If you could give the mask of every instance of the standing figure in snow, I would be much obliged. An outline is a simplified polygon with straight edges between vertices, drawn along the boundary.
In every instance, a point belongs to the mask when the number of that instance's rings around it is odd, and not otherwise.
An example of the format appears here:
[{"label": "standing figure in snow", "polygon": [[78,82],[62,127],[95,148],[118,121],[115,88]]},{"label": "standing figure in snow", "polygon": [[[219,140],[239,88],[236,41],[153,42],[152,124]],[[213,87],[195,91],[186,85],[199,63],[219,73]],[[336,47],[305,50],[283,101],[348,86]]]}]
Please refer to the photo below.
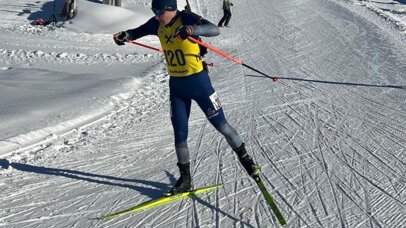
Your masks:
[{"label": "standing figure in snow", "polygon": [[212,86],[208,73],[204,68],[202,58],[202,51],[198,44],[190,41],[187,37],[192,36],[198,39],[200,35],[210,37],[219,35],[219,28],[214,24],[191,12],[181,12],[177,10],[177,4],[176,0],[152,0],[152,10],[155,15],[144,24],[136,28],[116,33],[112,36],[117,45],[122,45],[131,40],[135,40],[147,35],[157,35],[160,41],[165,57],[168,73],[170,77],[169,81],[170,95],[171,119],[174,132],[175,149],[178,161],[178,165],[180,172],[180,177],[174,186],[170,188],[169,194],[177,194],[191,190],[192,186],[192,180],[190,172],[190,156],[187,142],[188,132],[188,120],[190,115],[192,99],[196,102],[204,113],[210,122],[225,138],[228,143],[237,154],[242,164],[250,176],[255,177],[259,175],[260,169],[247,153],[245,146],[236,130],[227,122],[220,102],[218,97]]},{"label": "standing figure in snow", "polygon": [[219,27],[222,27],[224,22],[224,26],[228,27],[228,25],[232,15],[231,12],[231,6],[233,6],[233,2],[232,4],[231,0],[223,0],[223,9],[224,15],[221,19],[218,24]]}]

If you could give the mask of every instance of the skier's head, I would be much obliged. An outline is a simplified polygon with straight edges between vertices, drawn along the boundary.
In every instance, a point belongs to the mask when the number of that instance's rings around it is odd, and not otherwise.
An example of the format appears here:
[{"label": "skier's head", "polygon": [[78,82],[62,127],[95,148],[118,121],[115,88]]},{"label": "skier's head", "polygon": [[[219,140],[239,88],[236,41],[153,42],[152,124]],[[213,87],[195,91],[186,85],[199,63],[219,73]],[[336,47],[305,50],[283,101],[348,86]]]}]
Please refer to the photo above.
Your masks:
[{"label": "skier's head", "polygon": [[170,23],[172,19],[176,16],[177,10],[177,5],[176,0],[152,0],[152,11],[154,12],[156,20],[158,20],[161,25],[166,25]]},{"label": "skier's head", "polygon": [[163,14],[166,11],[176,11],[177,9],[177,0],[152,0],[152,10],[156,16]]}]

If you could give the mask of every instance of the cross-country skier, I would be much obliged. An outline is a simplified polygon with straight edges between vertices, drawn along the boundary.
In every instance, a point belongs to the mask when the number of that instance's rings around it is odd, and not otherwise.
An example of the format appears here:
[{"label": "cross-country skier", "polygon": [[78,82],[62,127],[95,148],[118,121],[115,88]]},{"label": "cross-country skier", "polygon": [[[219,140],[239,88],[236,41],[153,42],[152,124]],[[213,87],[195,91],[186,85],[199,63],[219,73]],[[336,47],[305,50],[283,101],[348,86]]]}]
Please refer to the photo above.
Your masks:
[{"label": "cross-country skier", "polygon": [[121,45],[130,40],[135,40],[147,35],[158,35],[165,56],[168,73],[170,77],[169,83],[170,93],[171,119],[174,131],[175,147],[180,173],[180,177],[174,186],[170,188],[169,193],[176,194],[191,190],[191,181],[189,151],[187,142],[188,132],[188,121],[191,109],[191,103],[193,99],[196,102],[205,114],[210,122],[225,138],[228,143],[237,154],[242,164],[250,176],[255,177],[259,175],[260,170],[246,151],[245,146],[236,130],[227,122],[220,102],[218,97],[212,86],[208,73],[204,68],[200,49],[199,45],[188,40],[188,36],[192,36],[196,38],[200,36],[205,36],[210,37],[219,35],[219,28],[214,24],[191,12],[181,12],[177,10],[177,4],[176,0],[152,0],[152,10],[155,15],[144,24],[134,29],[120,32],[114,34],[113,38],[117,45]]}]

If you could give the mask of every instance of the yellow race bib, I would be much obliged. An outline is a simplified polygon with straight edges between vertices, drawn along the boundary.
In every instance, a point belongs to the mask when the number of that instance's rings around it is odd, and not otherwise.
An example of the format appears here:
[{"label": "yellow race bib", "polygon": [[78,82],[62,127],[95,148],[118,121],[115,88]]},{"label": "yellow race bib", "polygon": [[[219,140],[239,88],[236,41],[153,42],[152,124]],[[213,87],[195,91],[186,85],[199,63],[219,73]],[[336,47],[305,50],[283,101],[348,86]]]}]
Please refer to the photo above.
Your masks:
[{"label": "yellow race bib", "polygon": [[181,22],[181,17],[178,17],[173,24],[169,27],[164,25],[160,25],[158,31],[158,35],[165,57],[167,65],[168,73],[170,76],[179,77],[183,77],[191,75],[199,72],[203,70],[202,60],[200,54],[200,49],[198,44],[192,42],[187,39],[185,40],[180,39],[173,37],[173,35],[178,27],[182,25]]}]

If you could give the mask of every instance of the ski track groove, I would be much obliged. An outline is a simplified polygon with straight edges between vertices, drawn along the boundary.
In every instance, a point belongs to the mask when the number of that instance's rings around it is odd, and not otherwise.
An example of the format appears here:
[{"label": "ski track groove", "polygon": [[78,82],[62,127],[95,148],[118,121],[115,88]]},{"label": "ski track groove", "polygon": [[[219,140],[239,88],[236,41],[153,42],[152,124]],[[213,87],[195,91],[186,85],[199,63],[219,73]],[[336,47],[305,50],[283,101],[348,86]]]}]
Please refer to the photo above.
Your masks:
[{"label": "ski track groove", "polygon": [[378,185],[376,184],[364,175],[363,175],[341,159],[341,158],[336,155],[337,159],[348,168],[355,174],[356,174],[371,185],[375,187],[375,189],[376,189],[388,196],[388,197],[392,199],[400,205],[405,206],[405,203],[400,201],[399,200],[395,198],[382,188]]},{"label": "ski track groove", "polygon": [[328,170],[328,165],[326,161],[323,153],[323,149],[321,147],[320,142],[319,142],[321,137],[323,137],[323,135],[319,128],[318,123],[317,115],[315,113],[314,118],[314,122],[316,126],[314,135],[315,134],[314,138],[316,145],[318,151],[319,151],[321,159],[319,162],[322,169],[326,175],[329,185],[330,190],[333,195],[333,200],[334,200],[338,215],[337,213],[336,215],[340,219],[341,227],[345,227],[344,217],[343,219],[341,209],[339,205],[337,196],[334,188],[332,182],[333,184],[330,174]]},{"label": "ski track groove", "polygon": [[[353,190],[347,186],[344,185],[346,184],[340,181],[339,183],[336,183],[337,189],[341,191],[346,197],[352,201],[354,206],[358,207],[368,218],[371,221],[376,222],[374,223],[380,227],[382,227],[380,223],[375,219],[368,207],[365,208],[360,205],[359,204],[348,192]],[[348,189],[347,192],[344,188],[345,187]],[[370,203],[368,202],[367,202],[368,204]],[[342,185],[344,186],[341,186]]]},{"label": "ski track groove", "polygon": [[[233,214],[237,214],[238,203],[238,199],[235,197],[233,197]],[[233,195],[236,194],[237,190],[238,181],[235,181],[233,184]],[[234,226],[235,227],[236,227],[238,223],[239,222],[235,220],[233,224]],[[235,174],[238,172],[234,172]]]},{"label": "ski track groove", "polygon": [[[377,223],[380,226],[378,221],[376,221],[376,219],[370,217],[370,219],[374,219],[374,222]],[[346,192],[344,192],[342,188],[338,188],[342,191],[348,196],[348,194]],[[348,162],[346,162],[347,166],[352,166],[348,164]],[[367,204],[369,200],[366,200],[367,201]],[[345,156],[343,157],[345,159]],[[368,151],[368,150],[365,150]],[[379,169],[376,169],[379,170]],[[355,193],[357,193],[355,192]],[[357,206],[359,206],[357,205]],[[368,206],[367,207],[368,208]],[[355,152],[355,151],[354,152]],[[355,153],[354,153],[355,154]],[[364,165],[365,166],[365,165]],[[389,178],[390,179],[390,178]],[[353,190],[354,191],[354,190]],[[355,202],[355,201],[354,201]]]},{"label": "ski track groove", "polygon": [[[200,220],[199,215],[197,209],[197,205],[196,201],[192,199],[192,205],[191,209],[193,214],[194,215],[190,217],[192,217],[192,221],[190,222],[187,221],[186,223],[191,225],[191,227],[200,227]],[[186,218],[189,219],[189,216]]]},{"label": "ski track groove", "polygon": [[[301,167],[300,169],[302,172],[302,166],[304,170],[305,169],[307,175],[315,186],[315,190],[312,192],[316,192],[317,193],[317,197],[319,201],[322,206],[324,213],[327,217],[328,213],[328,212],[325,204],[323,199],[322,198],[319,186],[319,184],[322,184],[325,180],[325,179],[320,182],[317,182],[312,176],[306,163],[304,163],[299,167]],[[314,214],[315,213],[315,212],[309,201],[309,207],[310,205],[312,207],[312,211],[315,217],[318,222],[320,222],[316,214]],[[309,194],[307,194],[305,199],[308,199],[311,193]],[[296,154],[300,154],[298,150],[295,147],[295,151],[298,153]],[[301,173],[302,181],[305,175]],[[301,156],[300,159],[302,160]],[[304,184],[301,185],[305,186]],[[304,192],[305,194],[305,189]],[[314,169],[314,166],[313,167]]]},{"label": "ski track groove", "polygon": [[261,196],[257,195],[255,200],[252,201],[252,204],[251,209],[253,213],[252,212],[253,220],[254,220],[257,227],[260,227],[261,222],[259,221],[261,221],[259,217],[258,208],[260,204],[259,203],[260,197]]},{"label": "ski track groove", "polygon": [[[219,179],[220,180],[221,179],[221,183],[224,183],[223,178],[222,172],[223,168],[223,158],[220,147],[221,143],[224,140],[220,139],[218,143],[215,151],[217,164],[216,169],[217,169],[215,178],[215,182],[216,184],[220,183]],[[220,189],[216,189],[215,192],[215,202],[216,208],[221,208],[220,197]],[[218,210],[215,210],[215,215],[214,213],[216,227],[220,227],[220,216],[221,216]],[[226,186],[222,187],[225,188],[225,187]]]},{"label": "ski track groove", "polygon": [[[364,162],[369,164],[370,166],[368,167],[373,167],[379,173],[380,173],[387,178],[390,182],[394,179],[402,179],[395,174],[395,173],[399,173],[399,172],[390,168],[394,174],[394,176],[390,176],[385,172],[383,171],[386,171],[381,169],[385,167],[388,167],[387,163],[384,162],[375,155],[376,154],[367,149],[366,149],[362,151],[368,152],[368,154],[377,159],[378,163],[379,162],[383,164],[379,167],[376,167],[374,163],[372,163],[368,160],[364,160]],[[356,152],[356,149],[353,149],[354,153]],[[345,159],[345,156],[342,157]],[[358,142],[353,142],[356,143]],[[401,172],[400,173],[401,175]]]}]

